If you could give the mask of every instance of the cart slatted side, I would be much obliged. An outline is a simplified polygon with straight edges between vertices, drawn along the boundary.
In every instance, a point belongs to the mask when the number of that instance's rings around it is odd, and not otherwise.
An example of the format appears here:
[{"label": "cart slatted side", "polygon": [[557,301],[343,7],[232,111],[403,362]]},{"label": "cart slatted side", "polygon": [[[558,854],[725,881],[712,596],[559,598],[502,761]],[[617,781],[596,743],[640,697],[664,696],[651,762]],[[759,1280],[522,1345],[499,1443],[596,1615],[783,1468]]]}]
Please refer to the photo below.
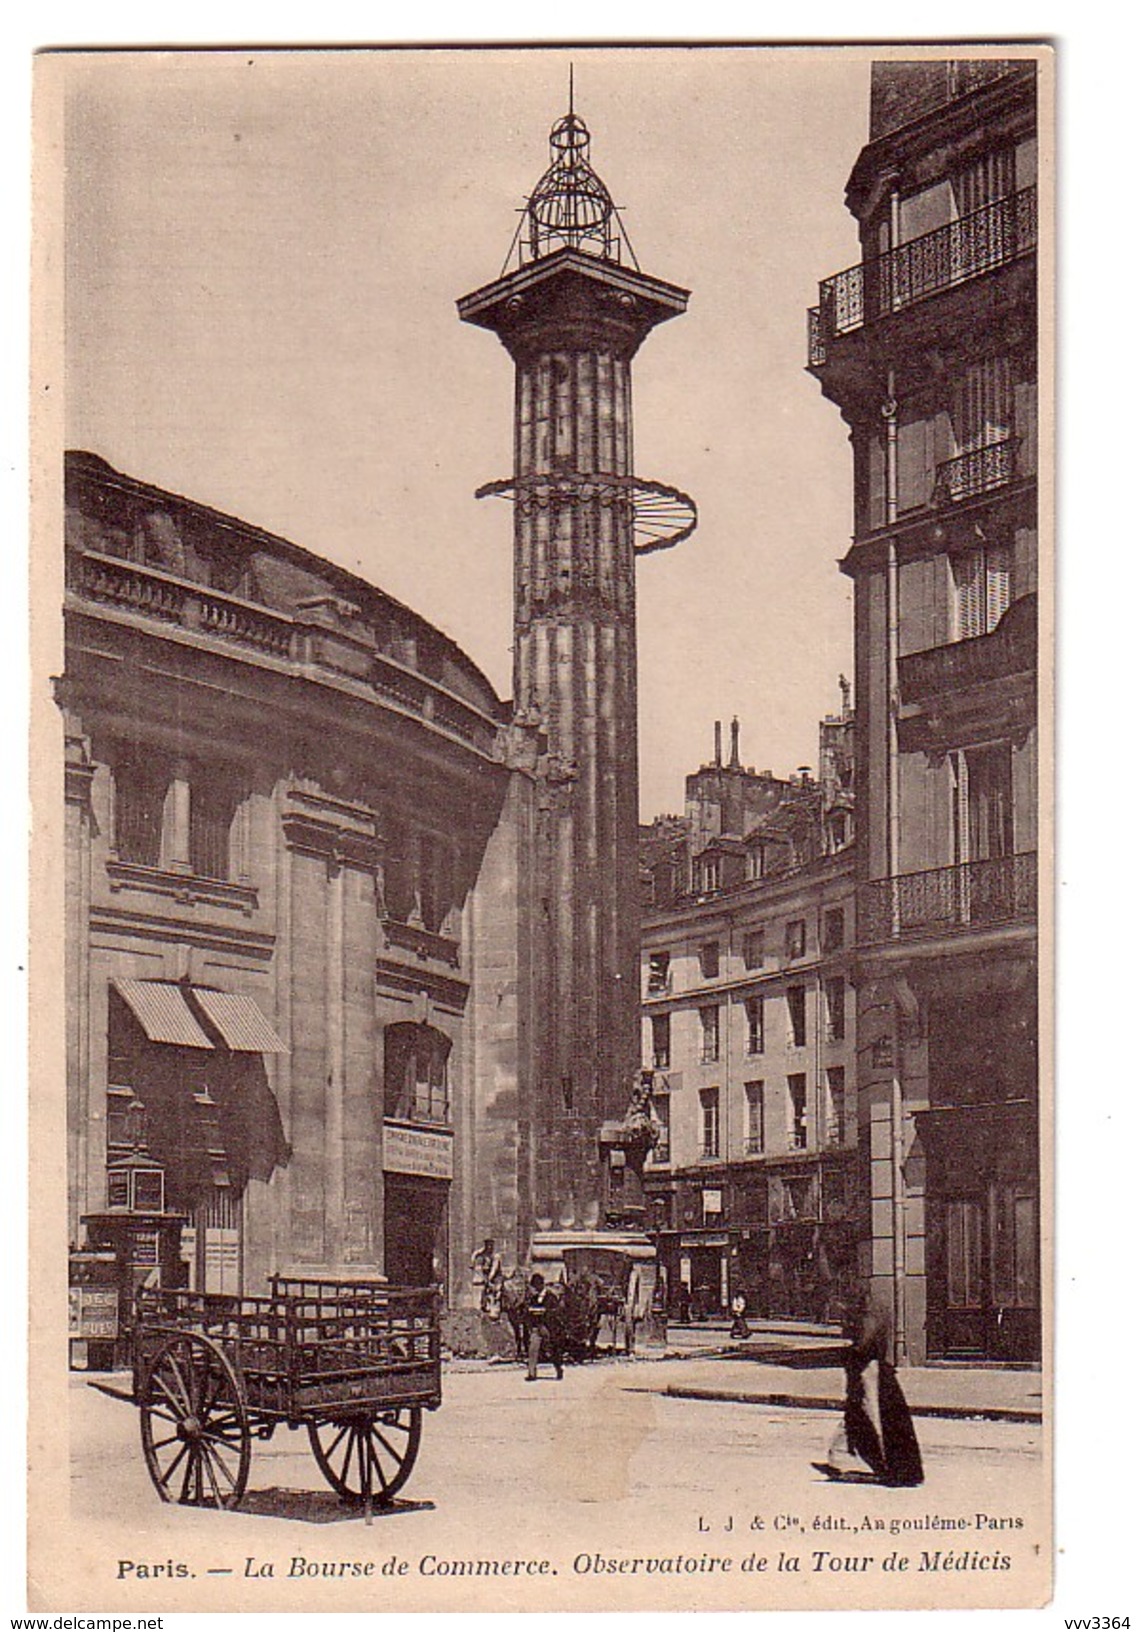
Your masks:
[{"label": "cart slatted side", "polygon": [[413,1404],[434,1408],[440,1404],[440,1348],[437,1295],[433,1289],[392,1289],[384,1285],[274,1279],[269,1297],[255,1298],[185,1292],[143,1291],[138,1297],[135,1342],[136,1387],[148,1361],[172,1329],[199,1331],[222,1344],[242,1373],[249,1410],[264,1417],[299,1421],[318,1414],[326,1417]]}]

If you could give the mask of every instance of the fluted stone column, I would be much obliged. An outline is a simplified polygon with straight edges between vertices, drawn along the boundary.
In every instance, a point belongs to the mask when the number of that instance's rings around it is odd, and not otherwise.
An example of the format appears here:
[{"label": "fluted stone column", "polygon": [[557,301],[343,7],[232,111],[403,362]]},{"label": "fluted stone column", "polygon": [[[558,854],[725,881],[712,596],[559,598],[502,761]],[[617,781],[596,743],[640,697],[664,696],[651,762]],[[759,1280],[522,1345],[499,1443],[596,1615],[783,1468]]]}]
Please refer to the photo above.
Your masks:
[{"label": "fluted stone column", "polygon": [[523,897],[532,919],[519,944],[527,969],[528,1014],[520,1032],[528,1041],[522,1115],[531,1132],[529,1176],[538,1228],[596,1224],[601,1199],[598,1136],[603,1122],[623,1115],[639,1063],[637,792],[637,728],[631,360],[651,327],[685,309],[686,292],[593,257],[564,249],[461,301],[461,317],[496,331],[516,364],[514,492],[515,707],[546,734],[546,753],[538,765],[537,811],[528,844],[520,847]]}]

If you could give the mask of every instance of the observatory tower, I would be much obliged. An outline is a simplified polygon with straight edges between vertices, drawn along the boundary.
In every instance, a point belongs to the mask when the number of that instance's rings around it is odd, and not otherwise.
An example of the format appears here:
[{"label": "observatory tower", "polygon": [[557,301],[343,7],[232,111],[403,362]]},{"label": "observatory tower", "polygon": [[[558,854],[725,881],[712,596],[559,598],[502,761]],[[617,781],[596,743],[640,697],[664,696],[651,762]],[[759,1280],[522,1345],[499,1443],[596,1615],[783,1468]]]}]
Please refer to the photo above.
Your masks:
[{"label": "observatory tower", "polygon": [[590,164],[590,133],[575,111],[571,110],[552,128],[550,164],[528,200],[500,277],[459,301],[461,319],[496,333],[515,362],[514,475],[479,490],[514,501],[514,702],[517,721],[539,727],[536,796],[520,828],[519,1053],[520,1211],[541,1229],[594,1226],[602,1213],[636,1215],[641,1200],[640,1161],[627,1162],[620,1138],[609,1147],[605,1181],[600,1183],[599,1142],[628,1109],[639,1069],[639,929],[635,557],[689,537],[697,520],[687,495],[633,475],[631,362],[651,329],[685,311],[689,292],[641,272],[608,191]]}]

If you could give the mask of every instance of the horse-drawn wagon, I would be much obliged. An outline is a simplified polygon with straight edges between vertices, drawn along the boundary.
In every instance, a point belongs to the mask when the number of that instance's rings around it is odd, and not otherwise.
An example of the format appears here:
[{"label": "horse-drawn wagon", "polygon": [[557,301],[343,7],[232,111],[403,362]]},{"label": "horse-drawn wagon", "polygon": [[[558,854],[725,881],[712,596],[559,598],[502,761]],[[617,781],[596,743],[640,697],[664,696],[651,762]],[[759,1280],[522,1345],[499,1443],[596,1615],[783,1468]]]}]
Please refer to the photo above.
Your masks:
[{"label": "horse-drawn wagon", "polygon": [[621,1344],[625,1354],[634,1354],[638,1329],[651,1315],[657,1281],[656,1251],[650,1238],[635,1230],[582,1230],[538,1233],[533,1239],[532,1263],[548,1277],[558,1277],[567,1286],[568,1336],[571,1346],[593,1355],[604,1323],[610,1322],[615,1350]]},{"label": "horse-drawn wagon", "polygon": [[151,1478],[162,1500],[227,1508],[237,1505],[246,1489],[253,1439],[268,1440],[279,1425],[306,1429],[314,1458],[327,1481],[343,1498],[369,1505],[390,1502],[410,1475],[418,1453],[423,1410],[435,1410],[441,1402],[439,1299],[435,1289],[396,1289],[377,1282],[272,1277],[266,1298],[149,1290],[138,1294],[133,1335],[133,1396],[139,1409],[143,1451]]}]

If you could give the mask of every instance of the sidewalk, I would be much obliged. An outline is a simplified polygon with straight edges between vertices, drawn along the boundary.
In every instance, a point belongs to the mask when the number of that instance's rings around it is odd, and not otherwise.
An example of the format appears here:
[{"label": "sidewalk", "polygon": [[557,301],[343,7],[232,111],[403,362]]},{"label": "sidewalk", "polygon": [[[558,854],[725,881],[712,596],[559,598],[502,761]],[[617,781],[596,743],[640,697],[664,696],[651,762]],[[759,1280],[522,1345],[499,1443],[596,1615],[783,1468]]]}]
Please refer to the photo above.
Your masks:
[{"label": "sidewalk", "polygon": [[[827,1351],[839,1354],[838,1343],[814,1344],[814,1349],[782,1353],[771,1344],[745,1341],[732,1349],[681,1356],[675,1351],[661,1357],[652,1379],[632,1385],[672,1397],[726,1401],[783,1407],[842,1411],[845,1379],[838,1364],[828,1362]],[[901,1368],[898,1377],[914,1416],[1038,1423],[1044,1413],[1041,1371],[936,1366]]]}]

